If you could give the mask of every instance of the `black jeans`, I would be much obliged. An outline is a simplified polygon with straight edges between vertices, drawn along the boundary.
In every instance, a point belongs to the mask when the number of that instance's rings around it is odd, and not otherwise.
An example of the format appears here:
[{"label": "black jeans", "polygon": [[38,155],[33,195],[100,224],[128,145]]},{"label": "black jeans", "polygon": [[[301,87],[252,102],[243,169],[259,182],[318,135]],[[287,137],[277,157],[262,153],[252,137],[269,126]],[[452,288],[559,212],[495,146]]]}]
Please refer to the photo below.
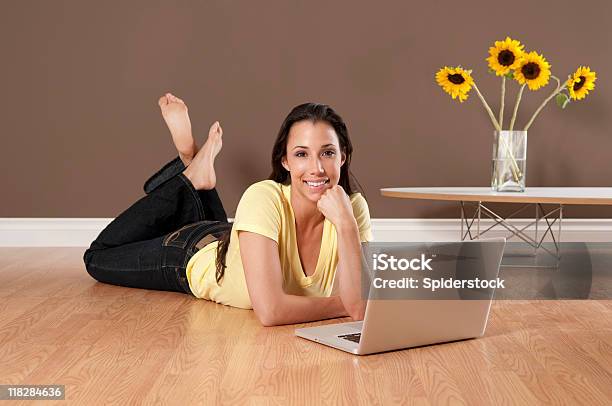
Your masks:
[{"label": "black jeans", "polygon": [[178,157],[168,163],[146,182],[144,188],[147,194],[114,219],[99,235],[85,252],[83,258],[88,273],[95,279],[101,282],[128,287],[191,293],[186,276],[186,266],[190,258],[197,252],[196,243],[208,234],[216,239],[232,225],[227,222],[227,216],[216,190],[196,190],[191,182],[182,173],[185,167]]}]

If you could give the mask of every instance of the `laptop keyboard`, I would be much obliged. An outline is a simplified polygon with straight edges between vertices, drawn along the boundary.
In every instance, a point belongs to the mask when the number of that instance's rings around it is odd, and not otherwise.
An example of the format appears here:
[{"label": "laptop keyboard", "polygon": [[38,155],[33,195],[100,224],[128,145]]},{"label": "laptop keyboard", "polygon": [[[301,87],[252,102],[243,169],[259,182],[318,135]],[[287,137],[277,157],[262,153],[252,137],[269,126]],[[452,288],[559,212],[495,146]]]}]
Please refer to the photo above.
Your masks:
[{"label": "laptop keyboard", "polygon": [[338,336],[338,338],[340,338],[348,340],[353,342],[358,343],[360,342],[361,333],[355,333],[351,334],[347,334]]}]

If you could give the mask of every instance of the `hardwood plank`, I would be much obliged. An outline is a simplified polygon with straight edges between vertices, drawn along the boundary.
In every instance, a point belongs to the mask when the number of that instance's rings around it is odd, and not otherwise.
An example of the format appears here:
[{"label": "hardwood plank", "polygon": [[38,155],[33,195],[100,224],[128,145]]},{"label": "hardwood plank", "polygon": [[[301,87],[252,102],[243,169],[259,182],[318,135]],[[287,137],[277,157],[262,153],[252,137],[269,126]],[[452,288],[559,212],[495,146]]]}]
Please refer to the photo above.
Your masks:
[{"label": "hardwood plank", "polygon": [[[415,367],[431,404],[468,404],[462,393],[459,385],[453,376],[450,366],[446,358],[442,356],[442,351],[432,351],[432,347],[412,349],[415,353]],[[440,350],[444,346],[437,346]]]},{"label": "hardwood plank", "polygon": [[127,288],[98,283],[87,275],[82,262],[82,248],[4,248],[0,254],[0,382],[19,384],[65,384],[67,401],[79,404],[316,404],[324,403],[432,405],[450,403],[476,405],[505,404],[612,404],[612,301],[505,300],[493,302],[486,335],[482,338],[361,357],[355,356],[295,337],[293,332],[296,327],[348,321],[344,319],[270,328],[262,328],[252,311],[230,308],[179,293]]}]

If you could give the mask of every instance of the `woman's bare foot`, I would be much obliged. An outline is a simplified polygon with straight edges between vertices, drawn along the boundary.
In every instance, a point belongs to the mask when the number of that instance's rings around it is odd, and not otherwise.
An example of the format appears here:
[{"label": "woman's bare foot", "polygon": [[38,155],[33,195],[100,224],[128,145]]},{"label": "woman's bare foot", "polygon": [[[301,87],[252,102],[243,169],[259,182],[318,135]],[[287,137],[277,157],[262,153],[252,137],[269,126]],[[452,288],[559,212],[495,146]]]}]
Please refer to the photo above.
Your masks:
[{"label": "woman's bare foot", "polygon": [[194,186],[196,190],[209,190],[214,188],[216,184],[216,176],[214,168],[214,161],[222,147],[222,136],[223,132],[218,120],[210,128],[208,138],[203,146],[200,150],[193,158],[192,163],[182,172],[191,182]]},{"label": "woman's bare foot", "polygon": [[162,115],[171,133],[173,141],[179,153],[179,156],[186,167],[190,164],[198,149],[192,134],[191,125],[186,104],[181,99],[176,97],[170,93],[166,93],[157,101],[161,109]]}]

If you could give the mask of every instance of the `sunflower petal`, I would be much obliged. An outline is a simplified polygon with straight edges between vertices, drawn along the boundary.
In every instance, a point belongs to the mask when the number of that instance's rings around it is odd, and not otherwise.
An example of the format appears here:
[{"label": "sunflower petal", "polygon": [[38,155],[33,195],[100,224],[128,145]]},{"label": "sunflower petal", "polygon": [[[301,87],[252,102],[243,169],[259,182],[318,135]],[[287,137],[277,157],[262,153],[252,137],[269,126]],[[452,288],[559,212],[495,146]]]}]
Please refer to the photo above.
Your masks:
[{"label": "sunflower petal", "polygon": [[595,72],[590,70],[590,67],[580,66],[574,73],[569,75],[566,85],[567,89],[572,100],[580,100],[585,98],[589,93],[589,91],[594,89],[597,77]]},{"label": "sunflower petal", "polygon": [[458,99],[461,103],[468,98],[468,94],[472,87],[474,82],[471,76],[471,70],[465,70],[459,66],[455,67],[451,67],[445,66],[438,71],[435,75],[436,81],[440,87],[454,99]]},{"label": "sunflower petal", "polygon": [[518,62],[524,53],[523,49],[524,47],[519,41],[511,39],[509,36],[503,41],[495,41],[494,46],[489,48],[489,57],[486,58],[490,69],[494,71],[497,76],[503,76],[517,67]]},{"label": "sunflower petal", "polygon": [[519,62],[517,67],[514,71],[514,79],[522,85],[526,83],[530,90],[536,90],[548,84],[551,76],[550,65],[543,56],[534,51],[533,51],[523,55]]}]

